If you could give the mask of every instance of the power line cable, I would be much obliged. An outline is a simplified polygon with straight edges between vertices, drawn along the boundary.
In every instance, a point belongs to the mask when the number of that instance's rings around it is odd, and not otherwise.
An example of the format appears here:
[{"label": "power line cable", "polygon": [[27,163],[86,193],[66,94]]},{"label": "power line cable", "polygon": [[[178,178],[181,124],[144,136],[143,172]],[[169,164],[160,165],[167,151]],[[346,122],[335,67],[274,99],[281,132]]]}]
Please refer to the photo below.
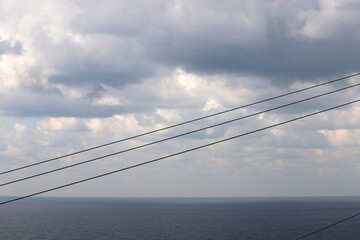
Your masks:
[{"label": "power line cable", "polygon": [[345,87],[324,93],[293,102],[276,107],[244,116],[233,119],[219,123],[205,127],[187,132],[170,137],[159,140],[141,145],[123,150],[91,159],[77,163],[62,167],[40,173],[25,177],[3,183],[0,184],[0,187],[16,183],[52,173],[70,168],[92,162],[109,157],[121,154],[127,152],[135,150],[173,139],[192,134],[197,132],[227,124],[233,122],[241,120],[258,115],[279,109],[300,103],[328,95],[338,92],[353,88],[360,85],[360,83],[356,84]]},{"label": "power line cable", "polygon": [[319,111],[309,114],[298,117],[285,121],[265,127],[261,128],[241,134],[230,137],[199,146],[175,153],[141,163],[130,166],[105,173],[77,181],[44,190],[27,195],[2,202],[0,202],[0,205],[3,205],[12,202],[46,193],[78,184],[92,180],[110,175],[127,170],[145,165],[176,156],[204,148],[221,143],[248,135],[278,126],[282,125],[312,116],[332,110],[352,104],[360,102],[360,99],[359,99],[349,102]]},{"label": "power line cable", "polygon": [[162,131],[177,127],[183,125],[198,121],[212,117],[230,112],[243,108],[256,105],[262,103],[301,92],[336,82],[342,81],[347,79],[353,77],[360,75],[360,73],[356,73],[351,75],[350,75],[329,81],[308,87],[283,94],[265,99],[248,104],[240,106],[219,112],[190,120],[179,123],[162,128],[125,138],[111,142],[85,149],[71,153],[63,155],[53,158],[45,160],[35,163],[23,166],[0,172],[0,176],[1,175],[13,172],[35,166],[43,164],[50,162],[67,157],[73,156],[82,153],[97,149],[118,143],[133,139],[151,134]]},{"label": "power line cable", "polygon": [[358,214],[355,214],[351,216],[334,223],[333,223],[329,225],[312,232],[295,239],[296,240],[303,239],[310,236],[320,232],[329,228],[334,227],[334,226],[347,221],[354,218],[358,216],[360,216],[360,213],[356,213]]}]

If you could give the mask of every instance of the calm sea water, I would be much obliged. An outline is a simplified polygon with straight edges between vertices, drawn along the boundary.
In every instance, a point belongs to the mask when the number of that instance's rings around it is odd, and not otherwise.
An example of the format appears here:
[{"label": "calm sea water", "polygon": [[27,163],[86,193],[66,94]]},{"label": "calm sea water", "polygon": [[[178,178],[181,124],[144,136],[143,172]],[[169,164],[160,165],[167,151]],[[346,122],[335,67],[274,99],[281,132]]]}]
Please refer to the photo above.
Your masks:
[{"label": "calm sea water", "polygon": [[[331,198],[247,198],[225,199],[160,198],[128,199],[80,198],[34,198],[0,206],[0,239],[35,240],[80,240],[135,239],[157,240],[166,239],[228,239],[271,240],[294,239],[318,228],[347,217],[360,211],[360,197],[333,197]],[[360,239],[360,217],[305,239],[324,239],[328,240],[337,239]]]}]

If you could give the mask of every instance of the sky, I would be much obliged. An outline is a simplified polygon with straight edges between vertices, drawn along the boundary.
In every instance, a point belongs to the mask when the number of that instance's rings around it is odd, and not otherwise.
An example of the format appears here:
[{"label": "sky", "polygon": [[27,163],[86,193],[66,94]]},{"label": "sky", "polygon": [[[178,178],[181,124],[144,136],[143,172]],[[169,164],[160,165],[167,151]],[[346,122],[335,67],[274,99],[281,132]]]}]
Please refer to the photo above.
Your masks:
[{"label": "sky", "polygon": [[[353,0],[245,0],[241,1],[189,0],[105,0],[101,1],[87,0],[0,0],[0,170],[7,170],[171,125],[359,72],[360,50],[359,46],[360,2]],[[360,103],[349,106],[169,159],[46,194],[50,196],[141,197],[235,197],[360,195],[359,183]],[[160,157],[250,131],[357,99],[360,89],[354,88],[339,93],[197,133],[31,180],[1,187],[0,195],[22,196]],[[256,112],[348,85],[358,83],[360,77],[353,77],[345,81],[243,109],[176,128],[13,173],[0,176],[1,183],[114,152]]]}]

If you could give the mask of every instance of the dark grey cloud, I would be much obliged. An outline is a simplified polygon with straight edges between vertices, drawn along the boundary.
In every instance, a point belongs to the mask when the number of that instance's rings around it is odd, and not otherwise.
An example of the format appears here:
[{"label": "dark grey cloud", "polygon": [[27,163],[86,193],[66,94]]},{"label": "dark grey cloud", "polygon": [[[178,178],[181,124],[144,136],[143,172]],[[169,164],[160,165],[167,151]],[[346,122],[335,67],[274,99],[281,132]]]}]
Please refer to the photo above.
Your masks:
[{"label": "dark grey cloud", "polygon": [[144,111],[149,111],[153,109],[148,106],[141,106],[129,104],[125,106],[99,105],[95,105],[85,99],[75,99],[67,98],[57,94],[42,93],[38,94],[34,93],[23,93],[15,96],[15,94],[7,95],[2,96],[0,106],[1,114],[5,116],[26,117],[40,117],[44,116],[51,117],[68,117],[91,118],[98,118],[111,117],[117,114],[123,114]]},{"label": "dark grey cloud", "polygon": [[19,41],[12,42],[8,40],[1,40],[0,43],[0,55],[9,54],[19,55],[21,54],[23,50],[22,43]]},{"label": "dark grey cloud", "polygon": [[53,75],[48,78],[48,82],[55,84],[63,84],[68,86],[79,87],[94,87],[99,85],[97,84],[103,84],[114,87],[119,88],[131,83],[135,83],[139,82],[145,78],[153,75],[148,71],[139,69],[138,71],[134,70],[122,71],[108,71],[101,69],[90,68],[80,72],[71,72],[57,75]]},{"label": "dark grey cloud", "polygon": [[[353,72],[359,71],[357,64],[360,58],[359,38],[354,35],[355,25],[346,22],[334,27],[341,36],[336,36],[336,33],[329,33],[318,39],[311,39],[298,35],[303,26],[309,22],[312,18],[300,19],[299,14],[317,10],[321,14],[322,4],[317,1],[295,1],[291,3],[275,1],[227,1],[226,3],[214,1],[201,1],[197,2],[189,1],[156,1],[150,6],[146,1],[134,3],[129,1],[124,1],[117,3],[100,4],[95,2],[76,2],[83,10],[71,27],[74,32],[90,36],[101,34],[117,37],[121,45],[130,42],[144,50],[133,55],[130,51],[119,53],[130,57],[132,66],[129,70],[115,72],[101,71],[93,73],[91,69],[86,73],[79,72],[74,75],[67,75],[53,76],[49,80],[69,84],[87,82],[105,82],[113,86],[121,87],[126,83],[140,81],[145,78],[153,76],[159,66],[171,69],[181,67],[190,72],[207,75],[218,74],[248,75],[265,77],[280,86],[287,85],[297,80],[314,81],[320,78],[341,76]],[[358,4],[349,3],[337,8],[341,14],[350,10],[355,11],[360,8]],[[149,63],[149,70],[143,71],[136,67],[137,63],[141,63],[145,61]],[[320,18],[319,22],[326,20]],[[357,22],[356,17],[353,22]]]},{"label": "dark grey cloud", "polygon": [[[340,76],[359,71],[358,63],[360,60],[360,54],[359,41],[354,39],[338,40],[332,40],[324,39],[312,41],[287,37],[287,32],[273,30],[270,22],[267,28],[269,32],[265,44],[244,46],[235,44],[231,45],[220,42],[214,42],[205,38],[196,40],[191,38],[183,39],[183,42],[176,42],[170,39],[152,42],[148,47],[150,55],[158,62],[165,65],[181,66],[188,71],[203,74],[214,74],[223,73],[239,75],[245,74],[270,78],[277,84],[288,84],[296,80],[315,80],[321,78]],[[224,38],[231,37],[231,35],[225,35]],[[242,33],[233,32],[234,35]]]},{"label": "dark grey cloud", "polygon": [[5,151],[6,149],[6,145],[3,139],[1,139],[0,144],[0,151]]},{"label": "dark grey cloud", "polygon": [[87,95],[83,98],[90,100],[90,101],[93,100],[97,99],[103,96],[106,91],[104,87],[100,85],[98,85],[94,87],[93,90],[86,94]]},{"label": "dark grey cloud", "polygon": [[[312,39],[300,34],[300,30],[310,21],[310,16],[301,20],[298,16],[309,11],[321,11],[322,7],[317,1],[295,1],[292,5],[282,1],[229,1],[225,3],[217,1],[176,1],[163,1],[159,0],[150,5],[147,1],[134,2],[130,1],[105,1],[101,3],[94,1],[69,1],[78,7],[75,17],[63,27],[77,38],[78,43],[71,38],[58,42],[52,40],[52,35],[45,31],[35,36],[37,40],[36,48],[43,45],[47,48],[42,52],[45,63],[49,56],[50,72],[47,77],[47,82],[53,90],[61,85],[87,92],[82,100],[70,105],[85,109],[90,106],[89,102],[103,96],[105,91],[101,86],[130,91],[137,90],[136,94],[124,93],[129,100],[149,107],[151,102],[152,106],[173,107],[189,106],[193,102],[182,97],[165,99],[160,96],[168,90],[161,88],[161,81],[154,80],[153,84],[163,90],[158,90],[153,86],[147,89],[146,79],[161,79],[165,76],[170,77],[176,68],[180,67],[191,73],[202,75],[223,75],[226,83],[235,88],[242,88],[235,76],[248,76],[261,79],[255,87],[251,87],[255,91],[262,86],[261,81],[270,81],[278,87],[287,87],[295,81],[318,81],[322,79],[339,77],[358,70],[357,64],[360,60],[359,39],[349,34],[355,27],[348,23],[341,32],[344,37],[338,37],[331,33],[324,34],[319,38]],[[99,116],[106,116],[120,107],[109,106],[99,109]],[[142,82],[146,84],[138,88],[126,88],[131,84],[137,84]],[[34,79],[40,79],[44,75],[31,73]],[[65,102],[64,97],[59,96],[59,102]],[[71,113],[67,109],[63,114],[67,115]],[[26,86],[31,91],[37,90]],[[14,112],[7,108],[8,113]],[[93,116],[88,108],[89,115]]]}]

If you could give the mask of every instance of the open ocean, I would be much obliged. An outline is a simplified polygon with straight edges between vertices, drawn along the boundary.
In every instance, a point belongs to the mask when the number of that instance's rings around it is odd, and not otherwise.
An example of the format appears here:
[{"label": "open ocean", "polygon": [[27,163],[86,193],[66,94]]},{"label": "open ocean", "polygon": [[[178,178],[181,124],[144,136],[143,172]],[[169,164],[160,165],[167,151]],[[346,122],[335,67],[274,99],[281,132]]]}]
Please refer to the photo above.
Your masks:
[{"label": "open ocean", "polygon": [[[295,239],[305,234],[354,214],[360,212],[360,197],[318,197],[296,198],[48,198],[44,197],[24,200],[0,206],[0,239],[9,240],[79,240],[138,239],[150,240],[169,239],[225,239],[268,240]],[[360,239],[360,217],[358,217],[305,239],[349,239],[353,240]]]}]

